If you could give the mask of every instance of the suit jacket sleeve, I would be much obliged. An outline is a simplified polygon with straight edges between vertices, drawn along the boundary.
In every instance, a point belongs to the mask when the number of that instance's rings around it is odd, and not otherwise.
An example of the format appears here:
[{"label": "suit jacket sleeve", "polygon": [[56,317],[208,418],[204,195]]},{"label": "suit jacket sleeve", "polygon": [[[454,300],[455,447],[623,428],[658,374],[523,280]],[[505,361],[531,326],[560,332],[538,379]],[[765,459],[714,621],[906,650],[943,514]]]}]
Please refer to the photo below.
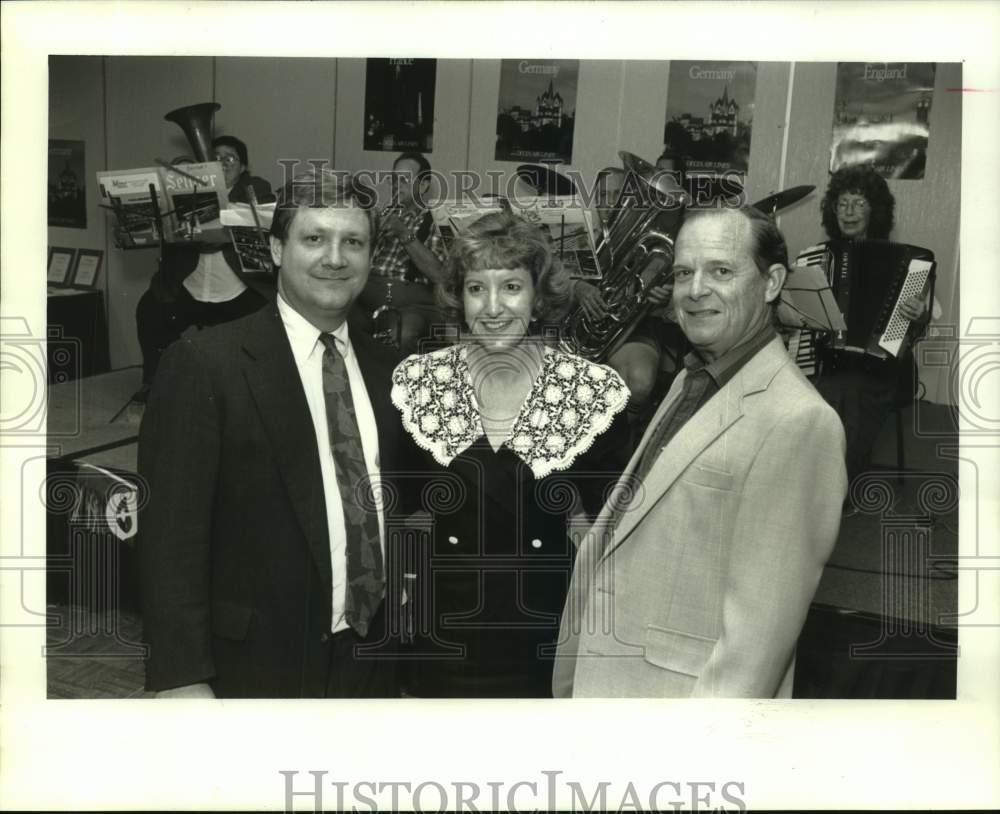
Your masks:
[{"label": "suit jacket sleeve", "polygon": [[145,685],[153,691],[209,680],[215,674],[210,645],[210,555],[214,493],[220,455],[220,422],[217,402],[204,359],[190,340],[181,340],[171,345],[161,362],[140,429],[138,468],[149,488],[149,500],[143,511],[138,549],[145,638],[150,648]]},{"label": "suit jacket sleeve", "polygon": [[836,541],[847,483],[844,461],[844,432],[834,411],[820,403],[777,424],[761,446],[747,475],[733,532],[723,597],[722,632],[691,694],[696,697],[774,697],[793,657],[795,645],[826,562]]}]

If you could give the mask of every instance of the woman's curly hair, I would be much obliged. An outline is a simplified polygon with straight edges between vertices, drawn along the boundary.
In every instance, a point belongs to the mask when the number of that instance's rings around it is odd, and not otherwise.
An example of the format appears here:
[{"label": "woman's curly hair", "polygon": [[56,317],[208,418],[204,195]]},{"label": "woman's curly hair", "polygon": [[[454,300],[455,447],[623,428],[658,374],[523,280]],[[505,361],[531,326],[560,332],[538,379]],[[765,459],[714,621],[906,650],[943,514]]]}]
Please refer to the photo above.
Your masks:
[{"label": "woman's curly hair", "polygon": [[863,165],[841,167],[832,175],[826,193],[821,202],[822,224],[830,239],[839,239],[843,238],[837,219],[837,203],[840,196],[845,193],[851,193],[863,196],[871,206],[871,212],[866,237],[870,239],[886,240],[894,225],[895,201],[884,178],[873,169]]},{"label": "woman's curly hair", "polygon": [[553,252],[551,239],[537,226],[507,211],[485,215],[472,223],[464,234],[457,237],[452,244],[444,270],[444,279],[437,285],[437,296],[444,309],[452,316],[464,322],[465,318],[462,291],[467,272],[488,269],[523,269],[529,272],[534,288],[533,314],[538,323],[550,323],[560,321],[568,311],[571,287],[569,275]]}]

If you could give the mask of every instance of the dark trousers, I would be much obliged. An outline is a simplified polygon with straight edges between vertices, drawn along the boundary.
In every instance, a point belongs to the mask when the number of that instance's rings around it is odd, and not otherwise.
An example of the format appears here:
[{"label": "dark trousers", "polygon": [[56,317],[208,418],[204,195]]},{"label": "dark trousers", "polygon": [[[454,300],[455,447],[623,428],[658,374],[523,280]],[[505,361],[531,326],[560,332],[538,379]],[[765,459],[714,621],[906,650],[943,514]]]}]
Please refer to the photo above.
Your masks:
[{"label": "dark trousers", "polygon": [[195,300],[182,285],[178,294],[171,301],[165,301],[151,290],[147,290],[140,299],[136,311],[137,332],[143,358],[143,384],[148,386],[152,381],[161,356],[165,349],[182,335],[184,331],[193,326],[206,327],[235,320],[255,312],[266,304],[268,299],[250,287],[234,299],[225,302],[213,303]]},{"label": "dark trousers", "polygon": [[814,383],[821,395],[837,412],[843,422],[846,438],[846,462],[848,477],[851,482],[867,469],[872,448],[885,421],[892,411],[900,384],[900,369],[897,361],[839,355],[824,359],[822,373]]},{"label": "dark trousers", "polygon": [[395,646],[386,646],[385,633],[385,602],[372,619],[367,638],[363,639],[351,628],[331,635],[328,642],[330,663],[326,692],[327,698],[380,698],[399,697],[396,676]]}]

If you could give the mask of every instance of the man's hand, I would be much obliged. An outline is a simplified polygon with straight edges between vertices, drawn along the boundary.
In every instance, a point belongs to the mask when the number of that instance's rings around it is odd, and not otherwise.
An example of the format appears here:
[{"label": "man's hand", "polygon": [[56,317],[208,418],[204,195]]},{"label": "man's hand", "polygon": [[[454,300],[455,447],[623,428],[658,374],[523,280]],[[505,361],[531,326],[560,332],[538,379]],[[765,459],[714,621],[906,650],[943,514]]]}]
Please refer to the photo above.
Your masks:
[{"label": "man's hand", "polygon": [[395,238],[401,242],[407,242],[411,235],[411,231],[395,213],[390,213],[383,218],[382,227],[390,232]]},{"label": "man's hand", "polygon": [[918,296],[912,296],[904,300],[900,305],[900,313],[906,318],[912,321],[922,321],[925,317],[927,313],[927,304],[924,299]]},{"label": "man's hand", "polygon": [[578,304],[581,306],[588,319],[597,320],[603,318],[607,311],[607,306],[596,287],[581,280],[577,280],[574,289],[574,295]]},{"label": "man's hand", "polygon": [[664,285],[654,286],[647,291],[648,301],[656,307],[661,307],[669,304],[672,294],[672,286],[668,284],[662,284]]},{"label": "man's hand", "polygon": [[186,685],[157,692],[155,698],[189,698],[212,699],[216,697],[211,687],[208,683],[196,683],[198,684]]}]

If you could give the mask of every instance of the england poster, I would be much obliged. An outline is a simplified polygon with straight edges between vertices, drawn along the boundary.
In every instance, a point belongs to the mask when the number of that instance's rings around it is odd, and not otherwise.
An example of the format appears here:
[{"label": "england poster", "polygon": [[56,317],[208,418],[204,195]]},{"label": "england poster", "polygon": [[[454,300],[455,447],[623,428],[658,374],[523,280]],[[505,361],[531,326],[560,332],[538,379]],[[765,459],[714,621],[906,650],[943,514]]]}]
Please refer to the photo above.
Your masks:
[{"label": "england poster", "polygon": [[756,63],[743,61],[675,61],[670,62],[664,135],[665,151],[679,154],[684,160],[688,177],[706,176],[715,180],[725,176],[733,178],[741,188],[748,170],[757,75]]},{"label": "england poster", "polygon": [[430,153],[433,149],[434,109],[437,59],[409,58],[368,58],[367,63],[365,94],[364,136],[364,149],[370,151],[415,151]]},{"label": "england poster", "polygon": [[578,60],[502,60],[499,86],[495,157],[499,161],[571,163],[579,66]]},{"label": "england poster", "polygon": [[885,178],[904,179],[923,179],[929,135],[929,119],[935,76],[935,63],[851,63],[838,63],[830,167],[831,173],[843,166],[869,164]]},{"label": "england poster", "polygon": [[85,141],[60,140],[50,139],[48,155],[48,225],[82,229],[86,229],[85,162]]}]

